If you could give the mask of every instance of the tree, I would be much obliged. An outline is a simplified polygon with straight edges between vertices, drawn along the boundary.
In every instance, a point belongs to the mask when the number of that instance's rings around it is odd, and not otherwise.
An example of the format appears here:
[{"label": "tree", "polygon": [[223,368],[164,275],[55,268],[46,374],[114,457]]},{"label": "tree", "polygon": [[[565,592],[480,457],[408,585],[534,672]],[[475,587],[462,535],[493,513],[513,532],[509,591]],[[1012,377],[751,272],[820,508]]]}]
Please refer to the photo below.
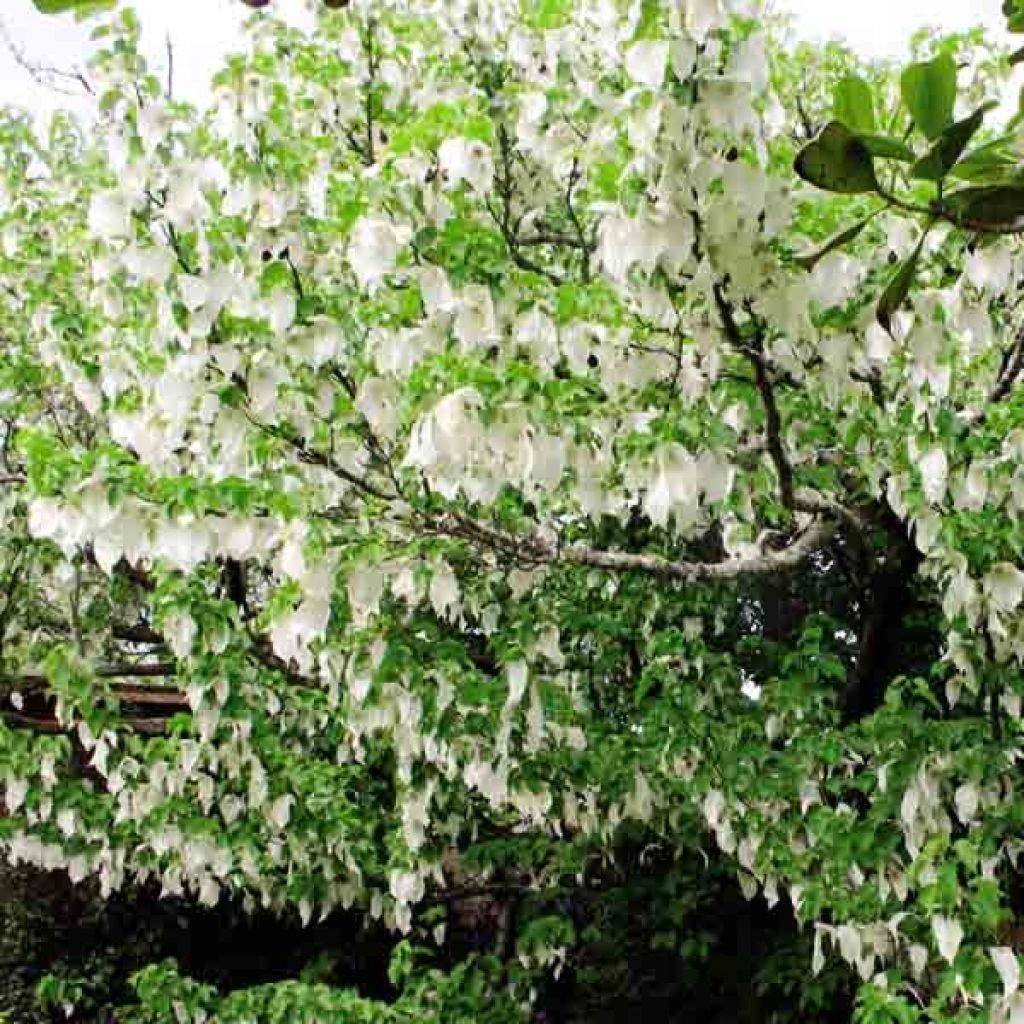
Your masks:
[{"label": "tree", "polygon": [[[769,22],[731,16],[719,0],[632,5],[495,0],[480,4],[362,4],[323,13],[312,38],[256,15],[250,53],[227,61],[208,115],[168,98],[137,52],[138,22],[125,12],[98,30],[96,127],[58,121],[43,140],[22,115],[4,114],[0,216],[4,397],[0,772],[7,812],[0,829],[7,858],[97,879],[106,893],[145,880],[208,905],[229,897],[308,921],[351,907],[406,936],[392,962],[397,999],[385,1004],[308,979],[222,994],[163,965],[142,971],[130,1020],[528,1020],[537,991],[580,966],[579,910],[625,852],[728,864],[749,899],[787,906],[812,940],[815,972],[830,958],[856,973],[858,1021],[1017,1019],[1021,730],[1023,328],[1015,299],[1021,202],[1016,135],[985,132],[986,105],[1003,68],[975,36],[946,41],[897,74],[839,59],[836,74],[787,56]],[[486,913],[484,950],[445,962],[444,947],[468,901]]]}]

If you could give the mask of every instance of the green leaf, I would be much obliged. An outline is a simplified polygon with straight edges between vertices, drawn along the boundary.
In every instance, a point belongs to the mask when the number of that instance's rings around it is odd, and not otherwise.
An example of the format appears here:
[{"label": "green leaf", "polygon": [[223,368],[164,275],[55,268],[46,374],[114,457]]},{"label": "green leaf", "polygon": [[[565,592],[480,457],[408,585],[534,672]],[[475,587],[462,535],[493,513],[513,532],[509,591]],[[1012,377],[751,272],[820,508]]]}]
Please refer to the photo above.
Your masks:
[{"label": "green leaf", "polygon": [[866,145],[843,124],[837,120],[826,125],[819,135],[802,149],[795,160],[794,169],[801,178],[823,190],[844,194],[854,194],[875,191],[878,187],[871,154]]},{"label": "green leaf", "polygon": [[915,63],[906,67],[901,77],[901,92],[904,103],[911,115],[917,128],[929,139],[936,139],[952,122],[956,93],[956,63],[950,54],[942,53],[930,61]]},{"label": "green leaf", "polygon": [[966,226],[979,230],[1024,228],[1024,182],[1015,184],[969,187],[947,196],[945,206],[955,218],[967,222]]},{"label": "green leaf", "polygon": [[880,208],[873,211],[859,221],[835,234],[820,247],[812,252],[796,257],[796,262],[806,270],[811,271],[824,256],[854,240],[874,217],[880,212]]},{"label": "green leaf", "polygon": [[1004,0],[1002,7],[1002,11],[1007,20],[1007,27],[1010,32],[1017,33],[1024,32],[1024,0]]},{"label": "green leaf", "polygon": [[917,154],[903,141],[895,137],[866,133],[859,133],[858,138],[865,144],[872,156],[887,159],[892,159],[911,162],[917,159]]},{"label": "green leaf", "polygon": [[911,176],[916,178],[937,181],[945,177],[957,162],[970,141],[980,128],[983,122],[985,114],[996,104],[990,102],[983,105],[968,117],[952,124],[941,133],[927,153],[916,162],[911,169]]},{"label": "green leaf", "polygon": [[40,13],[51,15],[73,12],[80,17],[84,17],[104,11],[113,9],[116,5],[116,0],[33,0],[33,4]]},{"label": "green leaf", "polygon": [[891,335],[892,317],[905,301],[915,277],[924,242],[928,233],[926,229],[914,250],[903,262],[891,279],[880,297],[876,310],[876,317],[880,325]]},{"label": "green leaf", "polygon": [[870,86],[863,78],[854,74],[850,74],[841,79],[836,88],[833,101],[833,116],[855,133],[872,133],[875,129],[875,115],[873,98]]},{"label": "green leaf", "polygon": [[1001,182],[1016,168],[1017,162],[1013,155],[1004,148],[1015,139],[1013,134],[1007,134],[973,149],[960,159],[950,172],[950,176],[964,180],[990,183]]},{"label": "green leaf", "polygon": [[265,264],[260,275],[260,294],[266,296],[279,289],[288,290],[292,288],[292,275],[289,266],[282,260],[278,259]]}]

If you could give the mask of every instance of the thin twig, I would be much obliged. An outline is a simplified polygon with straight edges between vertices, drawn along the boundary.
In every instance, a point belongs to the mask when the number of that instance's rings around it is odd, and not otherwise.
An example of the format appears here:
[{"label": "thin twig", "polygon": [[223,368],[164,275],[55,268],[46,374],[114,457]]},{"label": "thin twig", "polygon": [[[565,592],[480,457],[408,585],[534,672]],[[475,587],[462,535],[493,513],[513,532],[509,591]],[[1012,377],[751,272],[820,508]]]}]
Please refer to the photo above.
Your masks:
[{"label": "thin twig", "polygon": [[246,416],[253,425],[283,442],[296,451],[302,461],[308,464],[320,466],[369,495],[384,500],[394,500],[398,495],[381,488],[371,481],[349,470],[329,456],[311,449],[301,440],[282,428],[259,421],[247,410]]},{"label": "thin twig", "polygon": [[366,163],[372,166],[375,162],[374,125],[373,103],[377,72],[377,66],[374,49],[376,23],[372,17],[368,19],[364,43],[368,67],[368,79],[364,92],[364,107]]},{"label": "thin twig", "polygon": [[165,40],[167,59],[166,90],[165,96],[169,101],[173,96],[174,70],[174,58],[173,47],[170,35],[168,34]]},{"label": "thin twig", "polygon": [[28,58],[24,49],[18,46],[11,37],[4,21],[0,18],[0,37],[18,66],[25,70],[36,84],[64,95],[77,95],[77,89],[62,88],[57,81],[72,81],[89,95],[95,95],[94,88],[80,69],[67,70],[39,63]]}]

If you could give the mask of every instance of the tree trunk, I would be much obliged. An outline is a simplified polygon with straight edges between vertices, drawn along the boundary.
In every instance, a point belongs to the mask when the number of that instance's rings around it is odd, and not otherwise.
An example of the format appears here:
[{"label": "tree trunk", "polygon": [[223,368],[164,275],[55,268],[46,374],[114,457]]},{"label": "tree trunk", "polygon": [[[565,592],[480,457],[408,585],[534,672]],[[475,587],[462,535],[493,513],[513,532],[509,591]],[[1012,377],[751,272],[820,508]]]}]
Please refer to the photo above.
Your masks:
[{"label": "tree trunk", "polygon": [[848,677],[841,703],[843,721],[853,723],[873,713],[884,701],[886,691],[893,678],[900,673],[903,662],[906,618],[914,603],[914,581],[923,557],[907,533],[906,527],[887,506],[881,513],[879,525],[885,529],[888,543],[879,556],[879,560],[868,581],[862,600],[861,625],[857,660]]}]

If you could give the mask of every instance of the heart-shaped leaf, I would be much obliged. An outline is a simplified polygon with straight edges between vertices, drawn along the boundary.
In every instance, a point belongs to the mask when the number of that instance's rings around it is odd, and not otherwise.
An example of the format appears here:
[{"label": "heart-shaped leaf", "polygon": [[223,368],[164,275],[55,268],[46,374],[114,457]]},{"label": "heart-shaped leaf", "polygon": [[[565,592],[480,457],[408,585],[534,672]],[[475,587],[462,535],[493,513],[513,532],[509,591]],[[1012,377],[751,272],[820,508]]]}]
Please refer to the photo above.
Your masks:
[{"label": "heart-shaped leaf", "polygon": [[833,235],[817,249],[809,253],[796,257],[796,262],[806,270],[811,271],[824,256],[854,240],[880,211],[881,207],[873,211],[859,221]]},{"label": "heart-shaped leaf", "polygon": [[916,178],[937,181],[945,177],[958,161],[971,139],[981,127],[986,113],[996,105],[990,102],[983,105],[968,117],[949,125],[937,138],[928,152],[917,161],[911,169],[911,176]]},{"label": "heart-shaped leaf", "polygon": [[832,121],[809,143],[798,154],[794,166],[796,173],[804,180],[826,191],[845,194],[854,194],[875,191],[878,186],[871,154],[867,146],[840,121]]},{"label": "heart-shaped leaf", "polygon": [[892,321],[893,316],[903,304],[907,297],[915,277],[923,246],[927,234],[926,230],[913,251],[901,264],[882,293],[876,308],[876,318],[880,325],[891,335]]},{"label": "heart-shaped leaf", "polygon": [[872,133],[875,129],[875,118],[874,103],[871,89],[867,82],[859,76],[852,74],[842,77],[836,88],[833,99],[833,113],[835,118],[843,123],[854,133]]},{"label": "heart-shaped leaf", "polygon": [[955,60],[949,53],[942,53],[930,61],[911,64],[905,68],[901,77],[901,93],[903,101],[919,130],[929,139],[936,139],[952,122],[957,86],[956,80],[957,72]]}]

